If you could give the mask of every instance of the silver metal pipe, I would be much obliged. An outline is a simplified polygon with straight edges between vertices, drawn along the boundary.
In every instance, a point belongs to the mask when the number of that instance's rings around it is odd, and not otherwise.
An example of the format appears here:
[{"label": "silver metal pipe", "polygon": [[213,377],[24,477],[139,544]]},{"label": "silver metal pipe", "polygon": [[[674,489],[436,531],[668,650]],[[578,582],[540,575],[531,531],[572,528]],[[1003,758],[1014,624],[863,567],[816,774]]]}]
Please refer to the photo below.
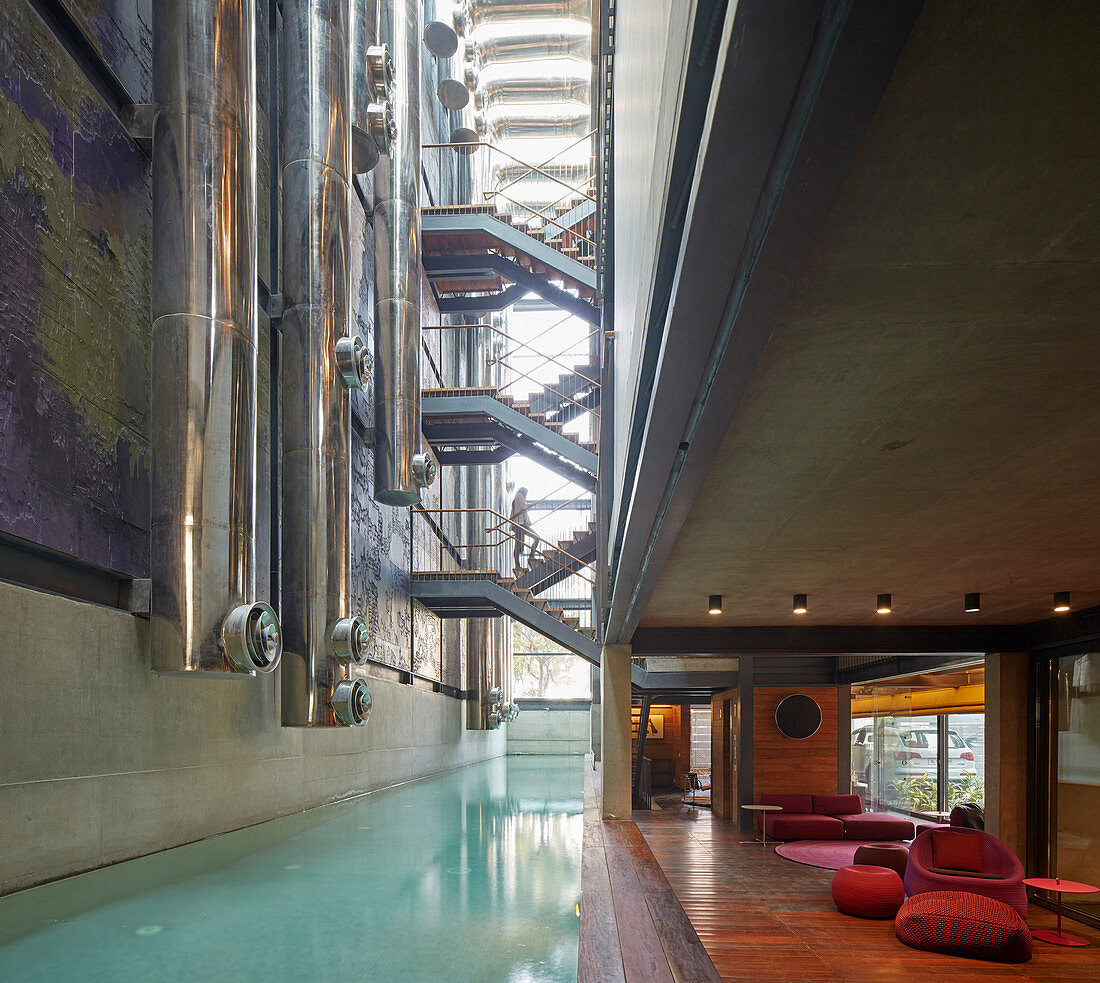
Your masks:
[{"label": "silver metal pipe", "polygon": [[151,549],[152,601],[152,665],[155,670],[217,673],[271,671],[278,664],[281,647],[278,621],[269,605],[255,600],[255,566],[257,402],[257,223],[254,5],[220,0],[165,0],[154,5],[154,71],[152,364],[154,368],[152,408],[153,500]]},{"label": "silver metal pipe", "polygon": [[491,65],[520,61],[557,58],[570,58],[587,63],[590,59],[591,41],[591,29],[585,23],[582,30],[569,34],[559,29],[535,34],[506,33],[488,36],[477,41],[475,46],[477,62],[482,68]]},{"label": "silver metal pipe", "polygon": [[383,0],[380,17],[380,36],[395,59],[395,85],[391,104],[397,132],[391,144],[389,156],[381,159],[374,172],[375,184],[375,455],[374,498],[387,505],[408,506],[419,500],[419,489],[434,478],[434,458],[418,453],[421,437],[420,385],[421,311],[420,179],[421,175],[420,98],[422,3],[417,0]]},{"label": "silver metal pipe", "polygon": [[380,155],[387,152],[394,130],[394,123],[389,104],[393,75],[393,63],[388,48],[376,44],[378,32],[378,0],[351,0],[350,48],[351,54],[352,164],[354,173],[361,174],[371,171],[376,165]]},{"label": "silver metal pipe", "polygon": [[361,388],[370,368],[363,341],[350,335],[350,216],[351,140],[349,0],[285,0],[283,7],[282,107],[280,146],[282,165],[282,423],[283,496],[282,591],[285,649],[282,679],[282,722],[288,726],[323,726],[366,722],[364,695],[350,692],[351,667],[366,660],[368,640],[362,619],[350,613],[350,388]]},{"label": "silver metal pipe", "polygon": [[[493,652],[498,638],[501,619],[484,619],[467,619],[467,689],[475,696],[467,702],[467,729],[480,730],[491,729],[492,702],[489,691],[495,686]],[[486,528],[494,523],[487,512],[472,511],[468,513],[467,542],[480,545],[470,547],[468,561],[470,568],[484,570],[500,570],[500,549],[487,544],[497,537],[486,535]],[[493,333],[481,327],[471,327],[470,332],[468,385],[479,387],[491,385],[494,375],[490,346]],[[500,466],[475,466],[466,468],[468,505],[472,509],[493,509],[497,504],[493,494],[493,472],[501,470]]]},{"label": "silver metal pipe", "polygon": [[456,13],[456,21],[466,34],[487,22],[495,24],[518,21],[553,20],[569,19],[587,21],[591,16],[591,0],[540,0],[534,3],[530,0],[465,0],[460,11]]}]

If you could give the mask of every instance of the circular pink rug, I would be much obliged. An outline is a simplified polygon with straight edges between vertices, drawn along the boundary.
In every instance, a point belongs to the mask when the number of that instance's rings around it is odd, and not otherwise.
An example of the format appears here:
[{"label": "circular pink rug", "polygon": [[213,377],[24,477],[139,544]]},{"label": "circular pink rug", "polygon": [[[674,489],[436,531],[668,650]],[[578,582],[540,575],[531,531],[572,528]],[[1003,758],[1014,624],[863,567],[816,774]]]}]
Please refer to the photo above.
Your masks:
[{"label": "circular pink rug", "polygon": [[774,849],[777,854],[787,859],[803,864],[833,870],[838,870],[853,863],[856,850],[866,843],[847,841],[824,841],[806,840],[780,844]]}]

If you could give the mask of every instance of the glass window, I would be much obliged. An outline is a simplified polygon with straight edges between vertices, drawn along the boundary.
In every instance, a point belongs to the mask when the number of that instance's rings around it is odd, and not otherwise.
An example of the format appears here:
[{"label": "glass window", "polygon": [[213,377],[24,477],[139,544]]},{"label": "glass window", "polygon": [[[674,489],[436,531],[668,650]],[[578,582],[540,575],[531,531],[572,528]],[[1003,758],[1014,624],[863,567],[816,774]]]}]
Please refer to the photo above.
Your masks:
[{"label": "glass window", "polygon": [[972,803],[984,808],[985,794],[984,777],[984,739],[985,719],[984,714],[969,713],[965,714],[950,714],[947,719],[950,753],[948,775],[949,784],[947,808],[952,808],[957,804]]},{"label": "glass window", "polygon": [[943,818],[955,804],[968,801],[984,807],[984,712],[960,712],[984,708],[984,667],[971,666],[869,683],[852,688],[852,786],[867,809],[897,811],[932,820]]},{"label": "glass window", "polygon": [[[1092,653],[1063,657],[1057,661],[1051,682],[1053,688],[1050,717],[1053,785],[1050,806],[1049,875],[1100,886],[1100,755],[1100,654]],[[1095,924],[1100,924],[1100,895],[1067,895],[1063,901]]]},{"label": "glass window", "polygon": [[711,707],[690,707],[691,733],[690,766],[691,770],[700,773],[709,773],[711,765]]}]

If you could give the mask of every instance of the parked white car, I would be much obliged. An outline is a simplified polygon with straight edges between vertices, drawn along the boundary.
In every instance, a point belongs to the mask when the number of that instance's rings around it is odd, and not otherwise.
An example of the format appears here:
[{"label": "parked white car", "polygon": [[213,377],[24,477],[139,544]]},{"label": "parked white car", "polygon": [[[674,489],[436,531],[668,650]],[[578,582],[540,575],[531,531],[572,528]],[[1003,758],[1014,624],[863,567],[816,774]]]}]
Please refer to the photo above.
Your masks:
[{"label": "parked white car", "polygon": [[[883,778],[892,779],[937,773],[938,732],[934,727],[918,727],[910,729],[885,727],[881,730],[883,744],[881,761]],[[857,779],[869,784],[872,770],[875,762],[874,727],[870,725],[856,728],[852,733],[852,770]],[[974,752],[952,728],[948,733],[948,779],[957,779],[976,773],[976,758]]]},{"label": "parked white car", "polygon": [[[938,733],[936,729],[927,727],[899,731],[908,754],[905,771],[910,775],[935,774],[937,770]],[[976,759],[974,753],[953,728],[947,732],[948,744],[948,779],[957,779],[976,773]]]}]

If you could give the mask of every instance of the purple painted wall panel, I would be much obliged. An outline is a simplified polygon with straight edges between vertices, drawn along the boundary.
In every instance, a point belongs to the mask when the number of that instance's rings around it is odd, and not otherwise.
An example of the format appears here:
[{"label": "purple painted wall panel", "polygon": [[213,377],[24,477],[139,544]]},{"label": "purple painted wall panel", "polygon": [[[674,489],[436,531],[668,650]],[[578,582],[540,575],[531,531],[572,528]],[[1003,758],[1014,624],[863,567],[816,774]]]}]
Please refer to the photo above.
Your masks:
[{"label": "purple painted wall panel", "polygon": [[149,510],[147,437],[150,185],[147,162],[28,5],[17,0],[5,0],[0,8],[0,277],[0,529],[126,574],[141,575],[146,571]]}]

